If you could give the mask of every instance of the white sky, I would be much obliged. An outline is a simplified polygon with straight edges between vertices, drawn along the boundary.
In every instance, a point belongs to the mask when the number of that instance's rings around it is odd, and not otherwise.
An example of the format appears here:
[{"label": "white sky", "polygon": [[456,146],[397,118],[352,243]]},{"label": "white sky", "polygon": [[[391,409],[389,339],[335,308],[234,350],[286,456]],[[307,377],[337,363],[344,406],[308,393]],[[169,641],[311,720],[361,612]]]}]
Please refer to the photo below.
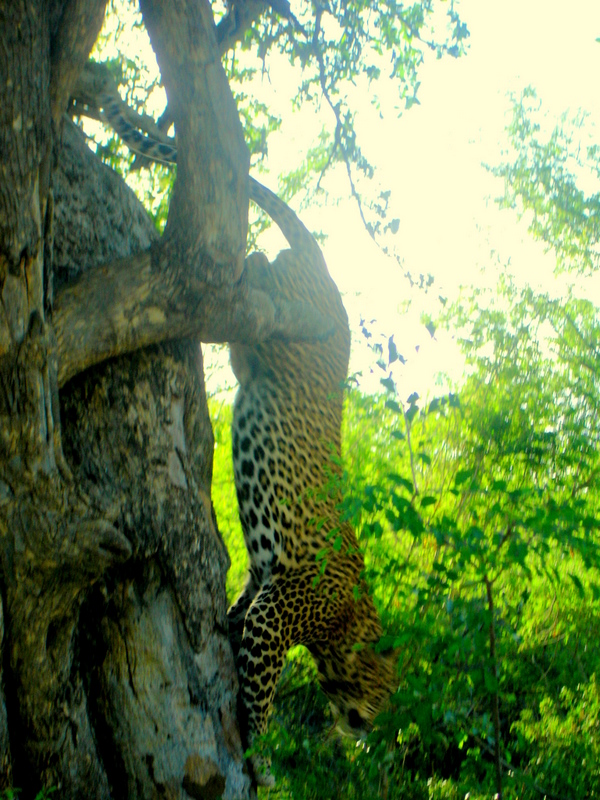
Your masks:
[{"label": "white sky", "polygon": [[[330,271],[342,292],[355,332],[360,316],[377,319],[380,330],[395,335],[396,346],[408,361],[400,376],[402,397],[416,389],[420,394],[435,393],[435,374],[441,371],[458,380],[464,367],[452,339],[439,332],[433,342],[419,320],[423,310],[435,316],[439,309],[437,296],[455,297],[460,285],[496,285],[497,265],[510,261],[512,273],[535,285],[550,285],[553,261],[530,237],[511,211],[499,211],[492,201],[503,189],[481,164],[497,164],[506,141],[505,129],[511,108],[508,94],[533,85],[551,116],[584,108],[600,131],[598,84],[600,66],[600,2],[596,0],[502,0],[462,0],[457,7],[471,34],[468,53],[459,59],[429,57],[421,71],[420,104],[396,119],[391,115],[382,122],[371,112],[367,97],[356,122],[361,144],[377,169],[376,182],[392,190],[392,216],[402,220],[395,241],[406,268],[413,275],[432,273],[436,282],[427,294],[411,290],[397,263],[381,255],[362,227],[342,174],[327,187],[341,198],[337,206],[300,210],[307,227],[325,232],[329,236],[323,248]],[[281,133],[269,139],[269,175],[260,178],[275,188],[277,172],[291,168],[319,130],[320,121],[313,111],[291,113],[287,103],[289,87],[298,84],[289,66],[282,64],[264,82],[260,92],[285,117]],[[369,380],[365,351],[360,335],[355,337],[351,370],[363,370],[363,388],[376,389],[380,374]],[[378,86],[378,93],[386,96],[385,88]],[[396,97],[392,85],[386,94]]]},{"label": "white sky", "polygon": [[[492,201],[503,189],[481,164],[498,164],[506,140],[505,129],[510,113],[509,91],[518,93],[529,84],[536,89],[546,111],[557,118],[562,112],[584,109],[600,132],[599,74],[600,61],[600,0],[461,0],[455,5],[470,31],[468,54],[459,59],[428,57],[420,73],[419,103],[399,119],[389,113],[382,122],[372,110],[368,96],[357,96],[357,128],[361,146],[378,171],[370,194],[376,195],[378,185],[392,191],[390,218],[400,217],[400,229],[394,240],[405,267],[413,276],[431,273],[436,281],[427,294],[410,288],[397,262],[382,255],[365,233],[342,171],[327,182],[331,205],[297,209],[309,228],[322,231],[328,238],[323,248],[328,266],[342,293],[355,333],[359,318],[376,319],[380,331],[394,335],[398,350],[409,361],[400,374],[401,398],[416,390],[421,394],[435,393],[435,374],[445,372],[458,381],[464,368],[453,340],[439,331],[433,341],[420,322],[422,312],[435,316],[439,309],[438,295],[455,298],[461,285],[495,286],[499,266],[510,261],[511,271],[522,280],[551,289],[553,260],[530,237],[511,211],[499,211]],[[257,176],[276,190],[278,174],[298,163],[319,132],[323,119],[313,108],[292,112],[290,98],[299,82],[299,72],[282,60],[251,88],[285,119],[281,131],[269,138],[269,174]],[[354,336],[351,371],[363,371],[363,389],[377,390],[380,373],[370,380],[364,343],[360,334]],[[393,107],[397,88],[379,83],[376,87],[385,107]],[[584,290],[600,302],[600,274]],[[275,252],[286,243],[275,235],[269,240]],[[223,369],[212,380],[213,387],[225,377]]]}]

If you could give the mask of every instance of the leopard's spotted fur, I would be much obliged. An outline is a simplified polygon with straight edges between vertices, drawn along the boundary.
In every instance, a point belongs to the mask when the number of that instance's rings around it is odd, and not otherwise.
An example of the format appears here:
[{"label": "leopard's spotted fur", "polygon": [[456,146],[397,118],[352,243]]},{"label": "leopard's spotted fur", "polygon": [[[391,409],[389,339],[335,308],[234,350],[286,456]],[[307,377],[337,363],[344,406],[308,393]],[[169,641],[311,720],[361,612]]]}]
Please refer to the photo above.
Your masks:
[{"label": "leopard's spotted fur", "polygon": [[[325,488],[326,472],[338,473],[343,393],[349,358],[350,336],[347,319],[338,289],[329,274],[318,244],[290,209],[268,190],[256,183],[251,190],[252,198],[276,221],[292,248],[281,252],[271,265],[263,255],[255,254],[246,259],[251,285],[277,292],[284,300],[309,302],[333,324],[333,334],[324,341],[308,343],[270,341],[254,346],[231,344],[231,364],[240,383],[234,407],[232,434],[235,480],[243,529],[250,558],[250,572],[245,589],[228,612],[233,643],[239,642],[238,665],[243,703],[248,715],[249,739],[264,730],[286,651],[294,644],[305,644],[316,660],[321,685],[329,698],[343,730],[359,735],[380,711],[392,687],[394,670],[392,658],[376,654],[370,646],[382,636],[378,614],[360,578],[364,565],[351,527],[339,519],[337,494]],[[322,577],[317,556],[324,553],[327,561]]]},{"label": "leopard's spotted fur", "polygon": [[[250,178],[250,197],[279,225],[290,246],[270,264],[264,255],[255,253],[245,261],[249,285],[278,294],[283,300],[310,302],[332,325],[332,333],[326,340],[308,343],[271,340],[255,346],[231,344],[231,362],[240,385],[235,401],[232,436],[235,479],[240,515],[251,566],[246,586],[229,611],[230,635],[239,671],[241,699],[246,718],[248,744],[265,729],[276,686],[288,648],[296,644],[305,644],[315,659],[322,688],[328,696],[342,730],[360,736],[383,706],[395,681],[393,657],[376,653],[371,646],[382,636],[378,614],[362,580],[364,563],[351,527],[339,519],[337,493],[326,488],[326,473],[338,474],[343,394],[350,349],[349,326],[339,292],[330,276],[318,244],[293,212],[271,192]],[[121,99],[106,92],[98,99],[105,118],[134,151],[159,161],[176,161],[176,151],[172,140],[155,141],[140,134],[123,115]],[[269,782],[260,762],[254,762],[259,781]],[[326,567],[321,575],[322,557],[325,553]]]}]

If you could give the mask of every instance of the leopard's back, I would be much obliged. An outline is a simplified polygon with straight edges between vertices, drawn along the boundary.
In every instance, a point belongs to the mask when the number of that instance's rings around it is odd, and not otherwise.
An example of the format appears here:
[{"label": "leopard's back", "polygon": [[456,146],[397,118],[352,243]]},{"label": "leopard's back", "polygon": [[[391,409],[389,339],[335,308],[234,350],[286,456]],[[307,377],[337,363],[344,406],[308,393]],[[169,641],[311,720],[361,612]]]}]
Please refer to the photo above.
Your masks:
[{"label": "leopard's back", "polygon": [[251,563],[257,581],[263,583],[272,572],[307,561],[314,563],[316,553],[326,545],[326,537],[336,522],[336,497],[323,491],[327,470],[338,471],[344,382],[347,374],[350,346],[350,335],[347,317],[339,292],[327,269],[321,250],[312,236],[288,207],[261,185],[251,182],[250,195],[278,224],[291,246],[270,263],[263,257],[250,257],[247,262],[248,278],[253,288],[266,290],[282,299],[310,304],[333,325],[331,334],[322,341],[305,342],[269,341],[254,346],[231,344],[231,363],[240,383],[235,403],[232,428],[234,468],[241,518]]},{"label": "leopard's back", "polygon": [[[253,288],[267,290],[271,295],[287,301],[298,301],[310,305],[333,326],[331,334],[322,341],[300,342],[272,340],[250,347],[237,344],[231,344],[232,364],[243,388],[249,379],[267,379],[278,386],[284,393],[300,388],[316,397],[320,393],[342,397],[342,387],[347,375],[350,347],[350,334],[347,315],[338,288],[329,273],[319,245],[291,209],[269,190],[250,178],[250,196],[279,226],[290,245],[290,250],[282,250],[272,264],[256,253],[247,260],[248,279]],[[341,423],[341,405],[338,417]]]}]

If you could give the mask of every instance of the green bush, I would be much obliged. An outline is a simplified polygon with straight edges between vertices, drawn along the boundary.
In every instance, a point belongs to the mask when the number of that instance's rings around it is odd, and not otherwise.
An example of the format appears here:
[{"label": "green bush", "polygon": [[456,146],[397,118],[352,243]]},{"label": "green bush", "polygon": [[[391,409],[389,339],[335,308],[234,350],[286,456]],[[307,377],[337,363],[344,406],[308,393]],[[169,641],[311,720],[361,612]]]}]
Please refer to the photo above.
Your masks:
[{"label": "green bush", "polygon": [[600,797],[600,694],[597,676],[593,674],[588,682],[577,685],[574,689],[563,686],[557,699],[547,696],[539,703],[539,710],[524,709],[518,721],[512,726],[517,738],[516,752],[526,774],[532,774],[547,791],[560,796],[589,798]]},{"label": "green bush", "polygon": [[[596,684],[590,684],[583,700],[580,690],[600,662],[600,610],[597,570],[590,557],[598,535],[590,521],[596,500],[589,496],[582,505],[558,485],[539,491],[526,461],[530,441],[537,439],[536,422],[502,425],[483,443],[483,435],[511,399],[494,396],[492,406],[475,386],[467,386],[460,399],[451,395],[420,408],[418,397],[403,405],[391,395],[374,398],[351,392],[348,397],[344,439],[345,461],[343,513],[353,522],[366,557],[368,578],[387,631],[381,646],[395,646],[399,653],[399,688],[392,707],[363,746],[337,737],[308,653],[300,647],[290,655],[278,692],[272,723],[262,746],[272,759],[277,788],[261,791],[263,797],[284,798],[411,798],[491,797],[497,791],[496,740],[501,760],[504,797],[534,798],[539,788],[584,798],[597,781],[598,745]],[[220,525],[230,550],[235,578],[227,585],[240,587],[246,558],[230,486],[217,474],[214,500]],[[557,755],[564,749],[563,737],[585,702],[596,714],[574,744],[563,776]],[[220,470],[228,450],[229,412],[221,406],[215,418],[216,466]],[[544,464],[537,452],[534,469],[551,473],[551,462]]]}]

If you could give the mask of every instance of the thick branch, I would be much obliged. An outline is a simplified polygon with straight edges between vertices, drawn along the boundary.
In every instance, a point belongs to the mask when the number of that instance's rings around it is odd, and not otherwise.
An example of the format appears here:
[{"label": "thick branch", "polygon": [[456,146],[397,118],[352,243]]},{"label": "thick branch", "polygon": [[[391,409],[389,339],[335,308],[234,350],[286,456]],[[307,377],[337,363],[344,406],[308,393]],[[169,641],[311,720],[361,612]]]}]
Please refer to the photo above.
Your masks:
[{"label": "thick branch", "polygon": [[237,109],[220,59],[211,7],[207,0],[192,1],[176,0],[166,3],[155,0],[145,0],[139,5],[159,63],[177,133],[178,147],[178,172],[169,211],[167,226],[161,245],[171,261],[181,262],[202,281],[214,285],[232,284],[240,277],[243,267],[247,231],[249,154],[245,144]]},{"label": "thick branch", "polygon": [[246,31],[264,12],[270,6],[266,0],[246,0],[246,2],[240,2],[230,6],[229,11],[216,26],[216,36],[221,56],[236,45],[243,37]]},{"label": "thick branch", "polygon": [[320,315],[311,305],[298,302],[290,303],[247,286],[243,281],[229,288],[216,289],[205,284],[195,284],[181,276],[171,284],[165,278],[167,270],[156,267],[149,251],[138,256],[91,270],[74,284],[66,287],[56,297],[53,319],[58,348],[58,381],[61,386],[81,371],[106,359],[166,340],[193,336],[204,341],[242,341],[249,344],[273,337],[312,341],[326,337],[331,331],[331,322]]},{"label": "thick branch", "polygon": [[51,47],[51,70],[50,93],[52,114],[55,125],[59,127],[63,115],[66,110],[71,92],[79,74],[88,60],[89,54],[96,40],[104,19],[107,0],[68,0],[64,5],[57,29],[52,32]]},{"label": "thick branch", "polygon": [[219,22],[216,27],[216,34],[221,56],[243,39],[245,33],[264,12],[269,8],[279,16],[289,21],[297,30],[301,30],[306,37],[306,33],[291,10],[289,0],[236,0],[229,4],[229,11]]},{"label": "thick branch", "polygon": [[[2,2],[0,8],[0,148],[0,290],[8,271],[24,283],[23,270],[28,269],[31,278],[39,264],[31,261],[37,256],[41,238],[41,217],[39,183],[39,167],[49,153],[51,140],[49,105],[46,90],[49,80],[49,60],[46,56],[49,48],[48,23],[44,24],[48,3]],[[28,324],[25,315],[18,315],[22,317],[10,332],[13,340],[20,341]],[[36,299],[31,299],[24,293],[18,304],[37,306],[41,294],[38,288]]]}]

